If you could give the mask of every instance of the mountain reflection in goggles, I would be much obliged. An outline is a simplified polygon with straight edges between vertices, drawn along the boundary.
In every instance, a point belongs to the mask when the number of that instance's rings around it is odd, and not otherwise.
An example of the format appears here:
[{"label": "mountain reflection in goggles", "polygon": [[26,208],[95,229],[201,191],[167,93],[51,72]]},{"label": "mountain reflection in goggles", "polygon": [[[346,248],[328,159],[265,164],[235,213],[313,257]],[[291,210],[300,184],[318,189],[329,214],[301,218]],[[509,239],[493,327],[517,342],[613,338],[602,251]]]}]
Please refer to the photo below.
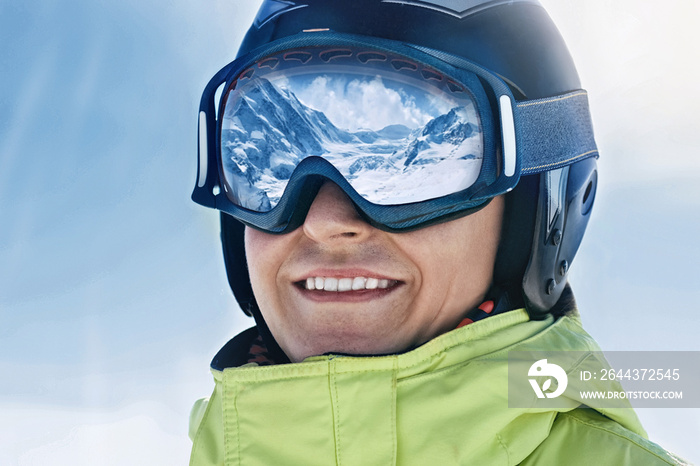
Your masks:
[{"label": "mountain reflection in goggles", "polygon": [[258,212],[268,212],[277,205],[295,169],[303,159],[314,156],[321,157],[333,165],[357,192],[369,202],[382,205],[406,204],[440,197],[469,188],[478,178],[482,166],[484,144],[482,128],[472,95],[467,89],[442,74],[399,56],[352,48],[332,49],[311,47],[268,56],[245,70],[233,81],[225,95],[221,132],[221,156],[227,195],[236,205]]}]

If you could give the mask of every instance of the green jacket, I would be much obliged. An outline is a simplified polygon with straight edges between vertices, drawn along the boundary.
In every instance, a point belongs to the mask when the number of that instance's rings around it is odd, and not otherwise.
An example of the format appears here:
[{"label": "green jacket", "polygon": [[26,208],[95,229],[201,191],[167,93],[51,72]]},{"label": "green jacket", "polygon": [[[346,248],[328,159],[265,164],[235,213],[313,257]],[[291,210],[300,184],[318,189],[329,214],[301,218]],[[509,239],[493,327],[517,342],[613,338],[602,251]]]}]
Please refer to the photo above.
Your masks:
[{"label": "green jacket", "polygon": [[529,321],[524,309],[497,315],[447,333],[408,353],[377,357],[320,356],[310,358],[301,363],[272,366],[249,365],[213,371],[216,384],[211,399],[198,401],[192,412],[190,434],[194,442],[190,465],[345,465],[597,465],[662,465],[683,463],[649,440],[631,407],[597,411],[580,407],[583,401],[568,397],[561,409],[508,408],[508,352],[514,350],[553,350],[600,351],[596,343],[581,327],[578,317],[563,317],[557,320]]}]

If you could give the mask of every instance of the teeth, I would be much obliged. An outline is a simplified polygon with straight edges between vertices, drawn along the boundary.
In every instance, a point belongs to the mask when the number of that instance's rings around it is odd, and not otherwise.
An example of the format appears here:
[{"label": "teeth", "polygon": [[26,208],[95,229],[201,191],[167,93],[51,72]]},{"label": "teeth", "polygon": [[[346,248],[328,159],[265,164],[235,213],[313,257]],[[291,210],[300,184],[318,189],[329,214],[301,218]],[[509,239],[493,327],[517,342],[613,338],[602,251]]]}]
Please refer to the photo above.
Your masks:
[{"label": "teeth", "polygon": [[395,284],[395,280],[360,277],[348,278],[316,277],[308,277],[305,282],[305,288],[308,290],[320,290],[338,292],[381,289],[386,289]]},{"label": "teeth", "polygon": [[367,280],[366,278],[362,277],[357,277],[353,279],[352,284],[352,290],[360,290],[365,289],[365,284]]},{"label": "teeth", "polygon": [[338,291],[338,279],[334,278],[325,278],[324,288],[323,286],[324,291]]},{"label": "teeth", "polygon": [[338,280],[338,291],[342,292],[346,291],[350,291],[352,288],[353,279],[349,278],[343,278]]}]

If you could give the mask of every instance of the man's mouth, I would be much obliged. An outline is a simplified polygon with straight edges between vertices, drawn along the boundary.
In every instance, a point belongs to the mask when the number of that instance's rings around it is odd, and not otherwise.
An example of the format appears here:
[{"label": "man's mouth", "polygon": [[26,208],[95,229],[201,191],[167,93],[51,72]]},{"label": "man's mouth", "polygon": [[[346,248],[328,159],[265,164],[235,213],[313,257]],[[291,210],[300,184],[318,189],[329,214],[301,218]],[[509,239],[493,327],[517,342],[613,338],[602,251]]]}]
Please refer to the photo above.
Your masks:
[{"label": "man's mouth", "polygon": [[309,277],[300,284],[305,290],[316,290],[332,292],[341,292],[371,290],[384,290],[396,286],[400,282],[396,280],[362,277],[346,277],[342,278],[328,277]]}]

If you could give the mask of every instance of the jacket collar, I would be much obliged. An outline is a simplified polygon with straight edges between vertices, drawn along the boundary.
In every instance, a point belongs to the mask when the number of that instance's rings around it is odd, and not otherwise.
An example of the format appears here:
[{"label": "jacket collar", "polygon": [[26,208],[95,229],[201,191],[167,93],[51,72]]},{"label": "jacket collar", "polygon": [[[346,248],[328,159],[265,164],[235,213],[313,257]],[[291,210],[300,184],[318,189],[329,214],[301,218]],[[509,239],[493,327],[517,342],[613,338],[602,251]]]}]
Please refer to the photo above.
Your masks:
[{"label": "jacket collar", "polygon": [[[528,456],[546,437],[557,413],[577,408],[582,402],[574,396],[564,397],[560,408],[508,407],[508,352],[515,350],[561,350],[593,352],[600,350],[575,317],[529,321],[525,309],[494,316],[449,332],[408,353],[378,357],[356,357],[332,355],[312,357],[301,363],[270,366],[249,365],[213,371],[221,391],[227,456],[254,455],[263,464],[308,464],[308,454],[312,450],[319,464],[432,464],[470,464],[517,463]],[[606,414],[634,431],[643,432],[631,410],[606,410]]]}]

